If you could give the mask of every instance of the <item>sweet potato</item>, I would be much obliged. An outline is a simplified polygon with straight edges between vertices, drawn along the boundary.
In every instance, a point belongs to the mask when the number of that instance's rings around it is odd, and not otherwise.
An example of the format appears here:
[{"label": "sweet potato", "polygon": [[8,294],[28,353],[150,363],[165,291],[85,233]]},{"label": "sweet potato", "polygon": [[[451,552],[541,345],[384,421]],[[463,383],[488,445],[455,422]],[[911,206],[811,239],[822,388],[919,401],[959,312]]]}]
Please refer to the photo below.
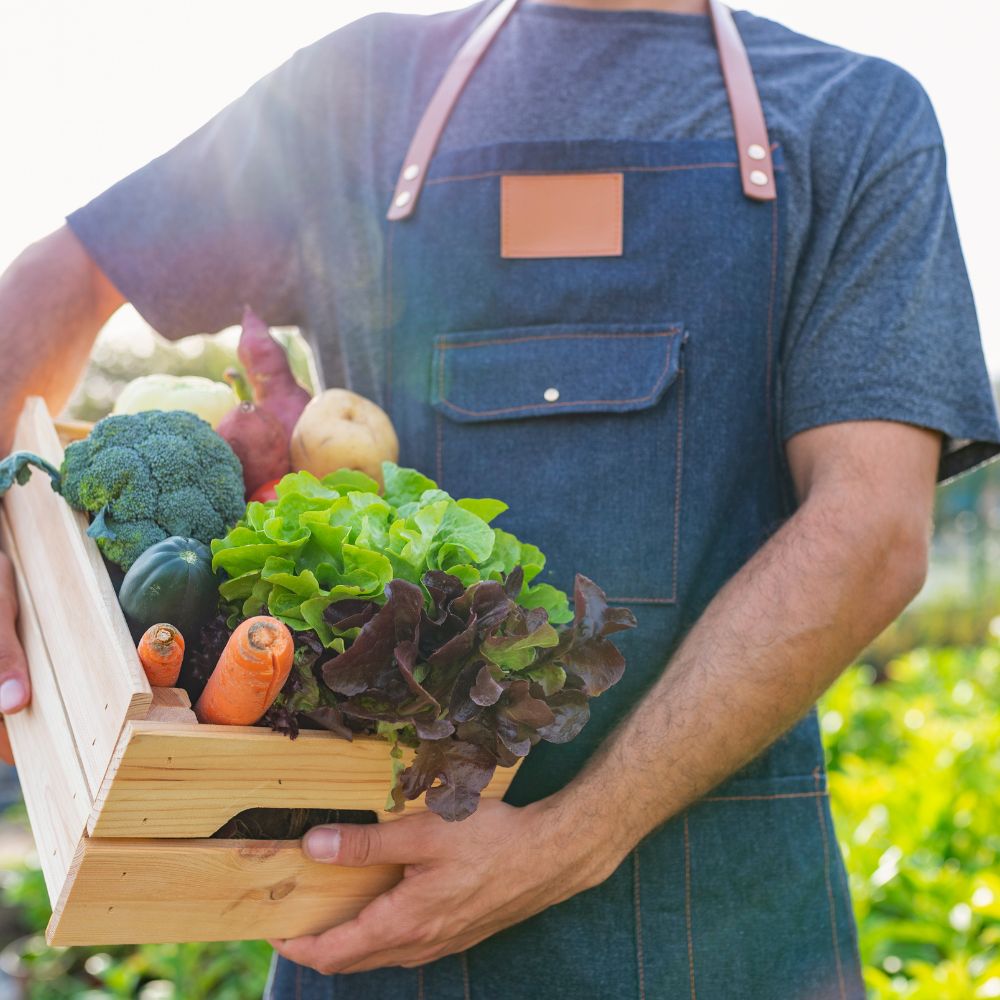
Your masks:
[{"label": "sweet potato", "polygon": [[276,417],[285,431],[286,440],[289,440],[297,420],[311,398],[310,393],[297,382],[292,373],[285,350],[271,335],[265,322],[247,306],[243,314],[242,329],[237,354],[251,384],[255,405]]}]

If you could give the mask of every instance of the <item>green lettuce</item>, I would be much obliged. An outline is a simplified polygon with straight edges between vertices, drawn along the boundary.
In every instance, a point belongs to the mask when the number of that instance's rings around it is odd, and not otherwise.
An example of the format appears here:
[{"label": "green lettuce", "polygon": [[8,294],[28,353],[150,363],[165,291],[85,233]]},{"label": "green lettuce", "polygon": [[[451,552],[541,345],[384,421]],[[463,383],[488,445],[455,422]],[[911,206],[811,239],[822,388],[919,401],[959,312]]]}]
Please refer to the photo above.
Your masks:
[{"label": "green lettuce", "polygon": [[[341,629],[324,614],[331,605],[348,599],[384,604],[390,580],[405,580],[421,588],[426,602],[432,601],[423,583],[426,572],[445,572],[468,587],[485,580],[504,581],[518,565],[524,576],[517,602],[527,609],[543,608],[553,626],[573,620],[566,594],[550,585],[532,583],[545,564],[545,557],[538,548],[491,524],[507,507],[502,501],[486,498],[456,500],[420,472],[384,462],[384,492],[380,495],[375,481],[359,472],[344,469],[320,479],[305,471],[287,474],[276,487],[276,499],[265,503],[250,502],[243,518],[225,537],[212,542],[213,568],[227,575],[219,590],[224,601],[241,606],[245,618],[266,611],[296,630],[313,630],[326,648],[340,648],[357,635],[357,628]],[[518,662],[525,654],[516,646],[495,649],[498,666]]]}]

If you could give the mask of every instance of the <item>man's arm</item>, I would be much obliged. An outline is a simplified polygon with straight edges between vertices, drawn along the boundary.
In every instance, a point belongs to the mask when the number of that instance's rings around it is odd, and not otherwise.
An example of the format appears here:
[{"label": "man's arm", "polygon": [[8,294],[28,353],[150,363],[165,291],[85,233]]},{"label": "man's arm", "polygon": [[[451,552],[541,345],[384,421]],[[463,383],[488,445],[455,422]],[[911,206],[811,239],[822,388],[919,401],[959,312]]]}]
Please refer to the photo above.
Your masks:
[{"label": "man's arm", "polygon": [[[906,425],[876,421],[827,425],[791,438],[787,453],[801,504],[798,510],[714,598],[655,686],[562,796],[563,808],[582,818],[595,804],[613,820],[608,823],[618,861],[648,832],[695,801],[755,756],[799,720],[856,655],[893,620],[919,592],[926,575],[940,434]],[[628,807],[633,797],[642,808]]]},{"label": "man's arm", "polygon": [[[62,409],[81,375],[97,332],[124,300],[69,230],[65,226],[25,250],[0,277],[0,429],[0,458],[10,450],[16,418],[27,395],[43,396],[54,414]],[[15,712],[28,703],[30,692],[26,663],[15,632],[17,602],[9,560],[0,552],[0,712]],[[11,760],[5,727],[0,722],[0,759]]]},{"label": "man's arm", "polygon": [[0,370],[0,455],[9,451],[15,421],[26,395],[44,396],[54,414],[63,408],[83,371],[96,335],[110,316],[124,303],[124,299],[94,262],[70,230],[64,226],[26,249],[0,277],[0,356],[5,360]]},{"label": "man's arm", "polygon": [[464,949],[494,933],[607,878],[644,835],[691,804],[748,761],[801,718],[835,677],[914,598],[925,578],[940,434],[901,423],[868,421],[828,425],[798,434],[788,443],[788,456],[800,502],[798,510],[720,591],[682,643],[659,680],[573,782],[558,794],[522,809],[485,801],[474,816],[460,824],[445,824],[430,814],[378,826],[320,828],[306,837],[307,853],[340,864],[405,863],[404,882],[369,905],[355,920],[322,934],[275,944],[285,956],[325,971],[357,971],[387,965],[415,965]]}]

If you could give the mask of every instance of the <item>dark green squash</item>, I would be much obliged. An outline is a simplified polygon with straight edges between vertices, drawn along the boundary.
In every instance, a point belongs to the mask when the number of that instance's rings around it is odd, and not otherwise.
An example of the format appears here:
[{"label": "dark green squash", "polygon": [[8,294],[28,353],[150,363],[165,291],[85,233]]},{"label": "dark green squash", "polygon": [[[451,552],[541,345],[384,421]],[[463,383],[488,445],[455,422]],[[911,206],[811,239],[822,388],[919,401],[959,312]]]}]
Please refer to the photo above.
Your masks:
[{"label": "dark green squash", "polygon": [[212,556],[207,546],[194,538],[170,537],[150,547],[135,561],[126,574],[119,590],[119,601],[134,636],[141,635],[151,625],[162,622],[173,624],[189,642],[193,641],[204,624],[216,613],[219,601],[218,580],[212,570]]}]

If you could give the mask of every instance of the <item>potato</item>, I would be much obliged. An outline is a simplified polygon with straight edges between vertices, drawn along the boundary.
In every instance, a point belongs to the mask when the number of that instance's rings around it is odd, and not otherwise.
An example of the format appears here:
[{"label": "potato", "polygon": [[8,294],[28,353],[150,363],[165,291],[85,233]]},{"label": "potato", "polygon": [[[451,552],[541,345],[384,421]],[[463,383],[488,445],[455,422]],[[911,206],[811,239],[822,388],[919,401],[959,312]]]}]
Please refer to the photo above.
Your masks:
[{"label": "potato", "polygon": [[292,434],[290,449],[293,470],[305,470],[320,478],[341,468],[361,470],[382,485],[381,462],[387,461],[397,462],[399,449],[397,436],[388,415],[371,400],[345,389],[329,389],[319,394],[308,403],[298,420]]}]

